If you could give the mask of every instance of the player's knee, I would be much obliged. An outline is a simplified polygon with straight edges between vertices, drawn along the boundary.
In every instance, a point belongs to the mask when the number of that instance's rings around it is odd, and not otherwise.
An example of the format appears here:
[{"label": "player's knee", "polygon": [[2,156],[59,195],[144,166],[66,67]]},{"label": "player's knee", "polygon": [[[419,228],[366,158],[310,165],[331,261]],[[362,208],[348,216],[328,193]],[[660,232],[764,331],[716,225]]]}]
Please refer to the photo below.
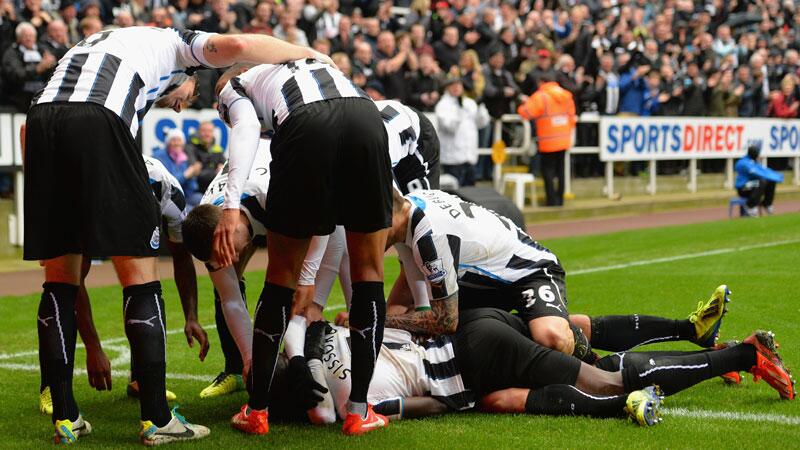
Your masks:
[{"label": "player's knee", "polygon": [[574,350],[574,335],[565,319],[560,321],[553,321],[545,324],[537,325],[534,330],[533,336],[534,340],[541,345],[563,353],[571,355]]}]

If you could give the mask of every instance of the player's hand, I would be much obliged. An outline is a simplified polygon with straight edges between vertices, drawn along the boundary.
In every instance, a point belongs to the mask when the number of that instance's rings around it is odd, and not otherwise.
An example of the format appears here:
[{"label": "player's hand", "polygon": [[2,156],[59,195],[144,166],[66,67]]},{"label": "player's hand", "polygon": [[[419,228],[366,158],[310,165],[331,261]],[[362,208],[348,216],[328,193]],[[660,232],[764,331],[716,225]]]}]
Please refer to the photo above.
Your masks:
[{"label": "player's hand", "polygon": [[311,50],[312,53],[311,58],[312,58],[329,65],[334,68],[338,70],[339,69],[338,67],[329,56],[315,50]]},{"label": "player's hand", "polygon": [[305,313],[313,301],[315,294],[315,289],[314,285],[298,285],[295,291],[293,302],[292,313],[294,315],[298,314],[305,315]]},{"label": "player's hand", "polygon": [[214,233],[213,244],[213,258],[221,268],[227,267],[233,264],[235,256],[234,234],[240,219],[240,213],[238,209],[224,209],[222,215]]},{"label": "player's hand", "polygon": [[89,385],[99,391],[112,389],[111,366],[110,361],[101,347],[96,349],[87,349],[86,363]]},{"label": "player's hand", "polygon": [[294,356],[289,363],[289,372],[290,388],[300,406],[305,410],[311,409],[324,399],[320,394],[328,393],[328,389],[316,382],[313,378],[304,356]]},{"label": "player's hand", "polygon": [[349,313],[347,312],[341,312],[336,315],[336,316],[334,320],[334,323],[339,326],[345,327],[349,327]]},{"label": "player's hand", "polygon": [[209,349],[209,344],[206,331],[202,327],[196,320],[187,320],[184,327],[184,332],[186,336],[189,347],[193,348],[195,338],[200,345],[199,360],[204,361]]}]

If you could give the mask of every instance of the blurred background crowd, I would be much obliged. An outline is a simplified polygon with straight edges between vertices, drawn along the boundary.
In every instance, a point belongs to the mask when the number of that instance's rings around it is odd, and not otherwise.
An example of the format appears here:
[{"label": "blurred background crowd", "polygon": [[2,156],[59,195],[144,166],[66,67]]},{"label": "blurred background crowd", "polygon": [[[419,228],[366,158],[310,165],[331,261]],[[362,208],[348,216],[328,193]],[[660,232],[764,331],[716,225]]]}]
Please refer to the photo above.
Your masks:
[{"label": "blurred background crowd", "polygon": [[[1,105],[5,108],[23,112],[69,47],[99,30],[140,25],[230,33],[264,33],[330,54],[341,69],[373,97],[396,99],[424,111],[433,112],[445,92],[444,85],[459,77],[464,95],[483,107],[493,119],[515,111],[517,106],[536,90],[542,79],[552,78],[573,94],[577,114],[754,117],[797,117],[800,104],[798,81],[800,67],[800,11],[794,0],[369,0],[0,0]],[[213,85],[219,73],[200,71],[200,96],[194,108],[214,107]],[[578,126],[578,146],[596,142],[596,126]],[[576,166],[577,175],[599,175],[600,165],[589,163]],[[480,132],[480,145],[487,148],[494,139],[488,126]],[[477,170],[479,178],[487,176],[486,170]]]}]

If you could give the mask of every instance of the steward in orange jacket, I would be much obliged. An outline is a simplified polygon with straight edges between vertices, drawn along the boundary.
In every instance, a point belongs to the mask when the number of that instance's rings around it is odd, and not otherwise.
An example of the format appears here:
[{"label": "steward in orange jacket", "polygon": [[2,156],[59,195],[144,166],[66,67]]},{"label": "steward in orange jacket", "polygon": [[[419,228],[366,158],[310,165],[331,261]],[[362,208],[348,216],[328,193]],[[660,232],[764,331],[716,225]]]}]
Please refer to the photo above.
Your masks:
[{"label": "steward in orange jacket", "polygon": [[543,77],[543,84],[516,110],[523,119],[534,121],[538,140],[538,151],[541,164],[541,170],[546,193],[546,205],[551,206],[563,206],[565,151],[572,146],[572,136],[576,123],[575,106],[572,94],[552,80]]},{"label": "steward in orange jacket", "polygon": [[572,144],[572,134],[576,123],[575,106],[572,94],[559,86],[556,82],[552,81],[541,84],[539,89],[528,98],[526,102],[518,107],[517,112],[523,119],[535,121],[536,132],[538,140],[538,151],[543,153],[568,150]]}]

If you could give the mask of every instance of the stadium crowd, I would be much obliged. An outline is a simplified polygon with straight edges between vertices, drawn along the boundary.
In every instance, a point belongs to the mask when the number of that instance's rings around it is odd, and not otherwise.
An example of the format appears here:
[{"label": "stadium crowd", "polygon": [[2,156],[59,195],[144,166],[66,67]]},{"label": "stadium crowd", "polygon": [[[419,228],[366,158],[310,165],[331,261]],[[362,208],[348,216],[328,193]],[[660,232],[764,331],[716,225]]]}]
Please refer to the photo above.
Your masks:
[{"label": "stadium crowd", "polygon": [[[796,118],[800,107],[800,47],[798,38],[800,13],[794,0],[591,0],[586,2],[543,0],[9,0],[0,0],[0,51],[3,60],[0,76],[0,109],[26,112],[34,94],[41,89],[66,51],[87,36],[104,29],[142,25],[223,33],[264,33],[331,55],[343,72],[373,97],[395,99],[425,112],[432,112],[445,94],[444,83],[461,78],[464,96],[475,100],[492,119],[514,112],[549,75],[572,94],[577,113],[682,116],[767,117]],[[212,90],[220,71],[200,71],[199,97],[192,107],[211,108],[216,103]],[[442,155],[455,154],[452,165],[475,164],[474,144],[465,152],[459,142],[445,142]],[[576,158],[576,176],[602,176],[602,167],[592,155]],[[496,138],[484,119],[464,125],[469,130],[480,126],[479,147],[489,147]],[[597,143],[596,126],[578,124],[577,144],[586,145]],[[476,165],[476,179],[491,178],[490,162],[486,156]],[[703,170],[721,169],[721,161],[703,162]],[[665,164],[660,170],[680,169],[681,164]],[[444,170],[465,181],[460,170]],[[633,175],[644,167],[640,164],[630,165]],[[200,160],[188,151],[189,162]]]}]

